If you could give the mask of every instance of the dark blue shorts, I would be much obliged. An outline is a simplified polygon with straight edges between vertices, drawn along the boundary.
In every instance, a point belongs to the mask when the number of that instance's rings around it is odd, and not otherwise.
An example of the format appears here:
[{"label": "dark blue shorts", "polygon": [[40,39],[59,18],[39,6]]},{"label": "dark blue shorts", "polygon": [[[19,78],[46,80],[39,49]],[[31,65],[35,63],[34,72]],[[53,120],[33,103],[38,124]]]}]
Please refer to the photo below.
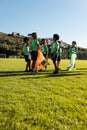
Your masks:
[{"label": "dark blue shorts", "polygon": [[51,59],[54,61],[56,61],[58,57],[58,53],[54,54],[56,53],[52,53],[51,55]]},{"label": "dark blue shorts", "polygon": [[59,54],[57,60],[58,61],[60,61],[62,58]]},{"label": "dark blue shorts", "polygon": [[32,51],[31,54],[31,59],[35,61],[37,60],[37,58],[38,52],[36,51]]},{"label": "dark blue shorts", "polygon": [[27,62],[31,61],[30,60],[28,55],[24,55],[25,61]]}]

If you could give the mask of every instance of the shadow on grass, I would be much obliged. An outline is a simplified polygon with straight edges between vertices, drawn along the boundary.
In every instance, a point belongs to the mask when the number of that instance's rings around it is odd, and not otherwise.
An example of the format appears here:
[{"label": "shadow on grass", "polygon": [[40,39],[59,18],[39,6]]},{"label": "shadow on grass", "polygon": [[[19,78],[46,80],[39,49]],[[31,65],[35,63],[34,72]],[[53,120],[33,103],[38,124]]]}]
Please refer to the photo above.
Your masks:
[{"label": "shadow on grass", "polygon": [[[19,76],[26,75],[30,75],[34,76],[34,74],[31,74],[31,72],[18,71],[0,71],[0,77],[15,76]],[[44,72],[42,72],[40,73],[39,71],[38,76],[40,74],[44,74]],[[49,73],[51,71],[49,70],[46,72]]]},{"label": "shadow on grass", "polygon": [[46,73],[42,74],[42,73],[34,75],[32,75],[29,77],[24,77],[20,79],[30,79],[30,80],[42,78],[48,78],[59,77],[63,77],[67,76],[65,77],[70,76],[77,76],[84,75],[84,73],[80,73],[76,72],[78,73],[72,72],[74,73],[68,72],[64,71],[66,72],[59,72],[58,74]]},{"label": "shadow on grass", "polygon": [[80,75],[84,75],[84,73],[81,73],[84,71],[80,72],[82,71],[74,71],[60,70],[61,71],[57,74],[52,74],[52,70],[48,70],[45,72],[40,72],[36,74],[31,74],[31,72],[17,71],[0,71],[0,77],[4,77],[15,76],[21,76],[26,75],[30,77],[25,77],[21,79],[23,79],[32,78],[30,79],[34,78],[32,79],[39,78],[44,78],[55,77],[59,77],[64,76],[62,77],[67,76],[71,76]]},{"label": "shadow on grass", "polygon": [[87,68],[79,68],[76,70],[83,70],[83,71],[87,70]]},{"label": "shadow on grass", "polygon": [[15,76],[26,75],[30,75],[30,73],[29,72],[19,71],[0,71],[0,77]]}]

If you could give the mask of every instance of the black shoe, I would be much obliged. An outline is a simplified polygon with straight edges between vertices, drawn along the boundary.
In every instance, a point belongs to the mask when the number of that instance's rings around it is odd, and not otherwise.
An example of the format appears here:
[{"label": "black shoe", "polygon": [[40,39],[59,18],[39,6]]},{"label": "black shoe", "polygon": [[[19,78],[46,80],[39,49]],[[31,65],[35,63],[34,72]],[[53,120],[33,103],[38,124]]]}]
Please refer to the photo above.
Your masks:
[{"label": "black shoe", "polygon": [[36,74],[40,72],[37,70],[31,70],[31,74]]},{"label": "black shoe", "polygon": [[32,72],[31,68],[28,72]]},{"label": "black shoe", "polygon": [[27,70],[25,70],[25,72],[30,72]]},{"label": "black shoe", "polygon": [[38,72],[42,72],[42,69],[41,69],[39,70],[38,71]]},{"label": "black shoe", "polygon": [[59,71],[54,71],[53,74],[57,74],[58,72]]}]

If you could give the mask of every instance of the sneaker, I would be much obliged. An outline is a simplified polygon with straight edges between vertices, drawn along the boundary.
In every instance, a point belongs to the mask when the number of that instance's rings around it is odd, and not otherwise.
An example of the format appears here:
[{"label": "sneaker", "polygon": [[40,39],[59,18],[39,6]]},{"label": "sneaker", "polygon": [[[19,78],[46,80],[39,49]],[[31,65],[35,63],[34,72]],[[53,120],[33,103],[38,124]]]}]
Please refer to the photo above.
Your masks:
[{"label": "sneaker", "polygon": [[71,67],[70,69],[69,67],[68,71],[72,71]]},{"label": "sneaker", "polygon": [[30,72],[32,72],[31,68],[29,71]]},{"label": "sneaker", "polygon": [[27,70],[25,70],[25,72],[30,72]]},{"label": "sneaker", "polygon": [[73,68],[74,72],[76,69],[77,68]]},{"label": "sneaker", "polygon": [[38,72],[42,72],[42,69],[41,69],[39,70],[38,71]]},{"label": "sneaker", "polygon": [[58,72],[59,71],[54,71],[53,74],[57,74]]},{"label": "sneaker", "polygon": [[42,71],[42,72],[46,72],[48,70],[45,69],[43,70]]},{"label": "sneaker", "polygon": [[31,74],[34,75],[37,73],[35,71],[31,71]]},{"label": "sneaker", "polygon": [[35,70],[31,71],[31,74],[35,74],[39,73],[38,70]]}]

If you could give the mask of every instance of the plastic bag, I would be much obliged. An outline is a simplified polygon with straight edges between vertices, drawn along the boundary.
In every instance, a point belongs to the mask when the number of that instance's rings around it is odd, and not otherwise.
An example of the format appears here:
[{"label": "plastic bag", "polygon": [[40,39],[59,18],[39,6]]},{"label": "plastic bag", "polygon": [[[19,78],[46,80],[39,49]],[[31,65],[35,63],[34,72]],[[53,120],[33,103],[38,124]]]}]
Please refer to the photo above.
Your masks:
[{"label": "plastic bag", "polygon": [[38,50],[38,54],[37,59],[35,64],[35,68],[33,69],[38,70],[43,68],[47,65],[47,61],[43,55],[39,46]]}]

